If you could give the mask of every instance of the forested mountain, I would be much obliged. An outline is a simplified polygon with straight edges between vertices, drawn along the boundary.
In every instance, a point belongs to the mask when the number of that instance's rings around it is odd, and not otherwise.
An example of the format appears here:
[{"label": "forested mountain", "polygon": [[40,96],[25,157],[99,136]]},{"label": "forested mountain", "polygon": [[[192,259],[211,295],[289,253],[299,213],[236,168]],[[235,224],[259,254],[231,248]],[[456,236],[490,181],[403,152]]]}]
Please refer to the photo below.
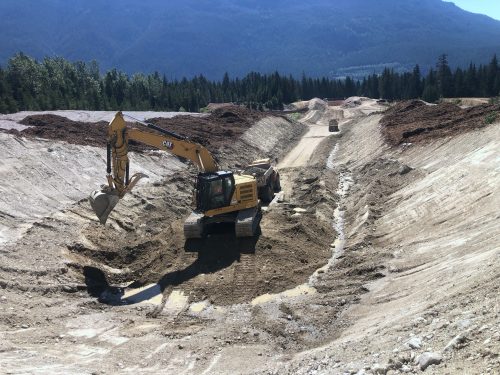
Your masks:
[{"label": "forested mountain", "polygon": [[226,73],[221,81],[212,81],[200,75],[190,79],[170,80],[156,72],[148,75],[140,74],[128,75],[115,69],[101,73],[96,63],[69,62],[61,58],[45,58],[40,62],[23,54],[18,54],[10,59],[5,69],[0,66],[0,114],[24,110],[75,109],[102,110],[147,110],[200,111],[211,102],[232,102],[260,110],[283,109],[283,105],[302,99],[307,100],[314,97],[329,98],[342,98],[359,95],[391,100],[421,98],[432,103],[442,97],[489,96],[496,102],[500,93],[500,65],[495,55],[487,65],[477,66],[471,63],[467,69],[451,70],[446,55],[440,55],[435,68],[430,69],[427,75],[422,75],[418,64],[411,72],[399,73],[386,67],[380,75],[372,74],[358,81],[349,77],[345,79],[313,78],[304,75],[298,79],[275,72],[271,74],[250,73],[242,78],[230,78]]},{"label": "forested mountain", "polygon": [[298,77],[302,72],[314,76],[358,76],[382,71],[384,63],[398,71],[412,68],[418,62],[423,70],[435,64],[435,57],[445,52],[456,65],[466,66],[472,59],[477,63],[487,63],[494,53],[500,53],[500,22],[487,17],[466,12],[449,3],[438,0],[314,0],[307,1],[283,0],[264,1],[260,0],[119,0],[1,0],[0,5],[0,64],[4,64],[14,53],[22,51],[33,57],[60,56],[72,60],[99,61],[102,69],[118,68],[128,73],[160,71],[169,78],[191,77],[200,73],[212,79],[220,79],[226,70],[232,76],[243,76],[250,71],[291,73]]}]

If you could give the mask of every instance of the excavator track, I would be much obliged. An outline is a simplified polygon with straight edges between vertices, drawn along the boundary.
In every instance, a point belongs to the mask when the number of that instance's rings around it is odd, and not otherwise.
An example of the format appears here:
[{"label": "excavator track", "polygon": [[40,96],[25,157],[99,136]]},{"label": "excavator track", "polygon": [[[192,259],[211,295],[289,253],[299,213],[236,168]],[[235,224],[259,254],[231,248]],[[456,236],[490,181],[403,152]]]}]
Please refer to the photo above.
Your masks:
[{"label": "excavator track", "polygon": [[184,235],[186,239],[203,238],[205,230],[204,225],[203,218],[203,214],[193,212],[184,222]]},{"label": "excavator track", "polygon": [[238,213],[235,224],[235,234],[237,238],[244,237],[252,237],[258,234],[259,229],[259,225],[262,217],[262,212],[259,205],[256,207],[242,210]]},{"label": "excavator track", "polygon": [[254,253],[241,253],[240,258],[234,269],[233,278],[233,295],[238,298],[243,298],[250,295],[254,295],[256,287],[255,281],[257,280],[256,275],[256,261]]}]

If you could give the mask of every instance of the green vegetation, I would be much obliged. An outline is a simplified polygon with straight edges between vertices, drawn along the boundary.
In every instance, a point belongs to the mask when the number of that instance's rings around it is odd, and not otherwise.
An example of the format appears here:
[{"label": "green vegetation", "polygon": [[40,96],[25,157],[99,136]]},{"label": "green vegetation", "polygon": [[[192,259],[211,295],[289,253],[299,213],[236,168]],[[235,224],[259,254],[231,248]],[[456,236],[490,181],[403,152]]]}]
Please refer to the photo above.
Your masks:
[{"label": "green vegetation", "polygon": [[301,114],[297,112],[294,113],[288,114],[288,116],[291,120],[296,121],[300,120]]},{"label": "green vegetation", "polygon": [[40,62],[21,53],[11,58],[5,68],[0,67],[0,114],[25,110],[84,109],[91,110],[114,110],[199,111],[211,102],[232,102],[260,110],[271,109],[282,109],[284,104],[302,99],[307,100],[314,97],[336,99],[357,95],[392,100],[421,98],[432,103],[443,97],[499,96],[500,91],[500,69],[496,55],[488,65],[476,67],[473,63],[465,70],[459,68],[452,72],[448,65],[446,54],[439,57],[436,70],[431,69],[426,76],[422,76],[418,64],[411,72],[397,73],[387,68],[379,75],[373,74],[357,82],[349,77],[345,79],[313,78],[304,75],[299,79],[277,73],[263,74],[253,72],[242,78],[232,78],[226,73],[221,81],[210,81],[201,75],[191,79],[169,80],[158,73],[128,75],[114,69],[102,75],[96,62],[69,62],[62,58],[47,58]]},{"label": "green vegetation", "polygon": [[497,112],[493,112],[485,116],[485,121],[484,119],[485,124],[491,124],[497,121],[498,115],[498,113]]}]

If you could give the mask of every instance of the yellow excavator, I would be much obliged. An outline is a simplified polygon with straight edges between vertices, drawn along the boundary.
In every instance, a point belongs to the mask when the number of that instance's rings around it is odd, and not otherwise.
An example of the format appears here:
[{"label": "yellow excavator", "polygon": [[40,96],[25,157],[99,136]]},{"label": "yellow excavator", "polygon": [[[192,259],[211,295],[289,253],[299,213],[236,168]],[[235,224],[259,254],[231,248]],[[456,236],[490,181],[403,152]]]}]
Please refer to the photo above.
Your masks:
[{"label": "yellow excavator", "polygon": [[222,171],[212,155],[205,147],[184,137],[149,123],[136,121],[158,133],[127,126],[122,113],[118,112],[108,126],[107,139],[107,185],[103,185],[101,189],[91,192],[90,203],[100,222],[105,224],[109,215],[120,199],[134,187],[140,179],[147,176],[141,173],[129,175],[130,164],[128,154],[130,141],[139,142],[190,160],[199,168],[195,186],[194,196],[195,208],[184,224],[184,234],[186,239],[205,237],[208,224],[230,222],[235,224],[235,237],[250,237],[258,234],[260,221],[262,216],[259,197],[261,191],[265,201],[269,201],[273,195],[268,192],[280,190],[279,175],[270,164],[262,160],[255,164],[262,172],[257,179],[255,175],[235,174],[230,171]]}]

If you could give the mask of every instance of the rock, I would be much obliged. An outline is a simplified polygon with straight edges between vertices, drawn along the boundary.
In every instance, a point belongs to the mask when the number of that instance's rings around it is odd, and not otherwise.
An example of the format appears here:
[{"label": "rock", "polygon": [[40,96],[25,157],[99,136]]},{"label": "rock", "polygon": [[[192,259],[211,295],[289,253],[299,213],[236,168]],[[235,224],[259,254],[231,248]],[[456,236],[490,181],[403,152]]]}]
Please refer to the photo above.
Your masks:
[{"label": "rock", "polygon": [[292,319],[292,315],[287,315],[286,319],[287,317],[287,320],[291,321]]},{"label": "rock", "polygon": [[427,324],[428,323],[426,319],[422,317],[419,317],[415,319],[414,324],[416,326],[423,324]]},{"label": "rock", "polygon": [[470,327],[472,323],[470,319],[465,319],[458,321],[456,324],[457,328],[461,329],[462,330],[466,329]]},{"label": "rock", "polygon": [[397,361],[401,362],[402,364],[406,364],[410,362],[410,357],[409,353],[403,353],[398,356]]},{"label": "rock", "polygon": [[429,367],[429,366],[439,364],[442,362],[442,357],[440,354],[431,352],[426,352],[417,357],[417,358],[415,362],[420,368],[423,371]]},{"label": "rock", "polygon": [[418,337],[413,337],[407,341],[406,344],[410,349],[420,349],[422,345],[422,340]]},{"label": "rock", "polygon": [[443,329],[448,327],[450,323],[449,321],[443,321],[438,324],[437,324],[436,328],[439,329]]},{"label": "rock", "polygon": [[0,299],[0,301],[6,301],[7,299],[7,297],[5,296],[1,296]]},{"label": "rock", "polygon": [[387,373],[389,367],[381,365],[377,363],[371,367],[371,371],[375,374],[379,374],[384,375]]},{"label": "rock", "polygon": [[298,213],[294,213],[294,214],[290,216],[293,218],[298,218],[302,216],[302,214]]},{"label": "rock", "polygon": [[307,212],[307,210],[302,208],[297,207],[292,210],[296,213],[303,213]]},{"label": "rock", "polygon": [[28,329],[29,327],[29,325],[27,324],[22,324],[20,327],[23,329]]},{"label": "rock", "polygon": [[483,326],[479,328],[478,332],[480,332],[480,333],[490,328],[489,327],[488,325],[483,325]]},{"label": "rock", "polygon": [[178,349],[184,349],[184,346],[182,344],[178,344]]},{"label": "rock", "polygon": [[406,165],[404,165],[399,168],[398,173],[400,175],[404,175],[410,172],[411,170],[412,172],[412,168]]},{"label": "rock", "polygon": [[412,368],[410,366],[404,365],[400,368],[400,371],[403,373],[408,373],[412,372]]},{"label": "rock", "polygon": [[317,181],[318,179],[317,175],[316,177],[307,178],[303,178],[303,183],[306,184],[310,184]]},{"label": "rock", "polygon": [[444,351],[447,351],[458,348],[467,340],[467,336],[465,333],[461,333],[455,337],[445,346]]},{"label": "rock", "polygon": [[77,292],[77,288],[73,286],[67,285],[63,285],[62,287],[62,291],[69,293],[73,293]]},{"label": "rock", "polygon": [[156,208],[156,206],[151,203],[149,203],[149,202],[144,205],[144,210],[152,210]]}]

